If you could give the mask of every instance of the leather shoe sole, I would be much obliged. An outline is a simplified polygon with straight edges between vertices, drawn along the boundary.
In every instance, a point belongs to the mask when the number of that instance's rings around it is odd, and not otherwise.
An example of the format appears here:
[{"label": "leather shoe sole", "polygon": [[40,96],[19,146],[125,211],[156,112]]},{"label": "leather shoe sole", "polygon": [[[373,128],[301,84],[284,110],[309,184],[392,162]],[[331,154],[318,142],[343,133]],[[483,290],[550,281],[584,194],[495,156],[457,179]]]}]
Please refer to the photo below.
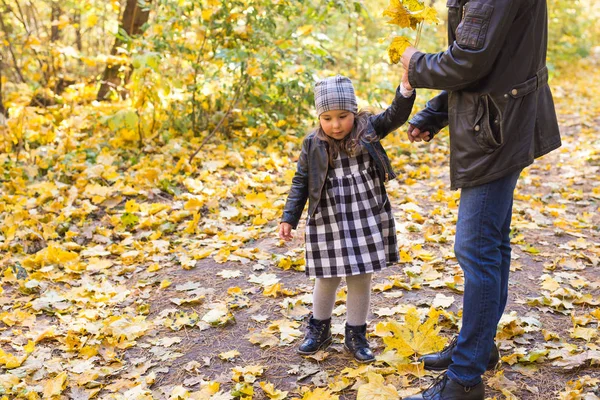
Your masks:
[{"label": "leather shoe sole", "polygon": [[[357,359],[359,358],[354,357],[355,361],[362,364],[366,364],[371,363],[374,361],[375,361],[375,357],[369,359],[363,360]],[[344,344],[344,349],[349,352],[354,356],[354,352]]]}]

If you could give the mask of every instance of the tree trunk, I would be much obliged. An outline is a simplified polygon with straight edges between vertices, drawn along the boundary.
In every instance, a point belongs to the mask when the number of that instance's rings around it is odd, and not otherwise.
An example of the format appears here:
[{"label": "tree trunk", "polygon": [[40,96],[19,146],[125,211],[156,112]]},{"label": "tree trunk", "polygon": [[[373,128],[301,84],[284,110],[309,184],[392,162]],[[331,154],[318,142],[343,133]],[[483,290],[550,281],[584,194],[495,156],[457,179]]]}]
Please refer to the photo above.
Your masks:
[{"label": "tree trunk", "polygon": [[57,1],[53,1],[51,8],[51,18],[52,22],[51,29],[51,42],[55,42],[59,40],[60,37],[59,22],[62,11]]},{"label": "tree trunk", "polygon": [[81,30],[81,12],[80,10],[76,10],[73,15],[73,22],[75,27],[76,39],[76,45],[80,55],[83,51],[82,37]]},{"label": "tree trunk", "polygon": [[[123,31],[130,37],[141,34],[143,25],[148,21],[150,11],[148,7],[140,7],[137,0],[127,0],[125,9],[119,29],[120,32]],[[97,99],[101,101],[107,99],[111,88],[115,89],[119,87],[120,82],[119,71],[121,65],[108,64],[103,75],[101,86],[97,95]],[[111,55],[117,55],[117,49],[125,43],[118,35],[115,39],[114,45],[111,50]],[[121,96],[124,97],[126,93],[121,90]],[[150,4],[151,0],[145,1]]]},{"label": "tree trunk", "polygon": [[0,54],[0,126],[2,126],[6,124],[6,119],[8,116],[5,108],[3,103],[2,82],[2,77],[3,79],[2,72],[4,67],[2,54]]}]

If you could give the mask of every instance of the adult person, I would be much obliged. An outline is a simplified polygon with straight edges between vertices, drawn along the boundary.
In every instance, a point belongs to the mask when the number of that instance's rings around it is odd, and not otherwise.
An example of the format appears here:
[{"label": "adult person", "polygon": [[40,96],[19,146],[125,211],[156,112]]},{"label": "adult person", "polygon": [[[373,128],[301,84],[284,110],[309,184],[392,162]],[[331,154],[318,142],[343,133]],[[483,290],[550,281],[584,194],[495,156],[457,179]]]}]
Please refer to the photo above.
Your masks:
[{"label": "adult person", "polygon": [[511,251],[509,238],[514,189],[521,171],[539,157],[559,147],[561,142],[546,66],[547,32],[547,0],[447,0],[449,47],[443,52],[426,54],[410,46],[401,57],[411,87],[444,90],[409,121],[408,137],[410,141],[430,141],[443,126],[450,125],[450,167],[451,189],[461,189],[454,250],[465,277],[462,325],[459,335],[443,351],[421,357],[428,370],[447,370],[423,393],[407,398],[413,400],[484,399],[485,394],[481,376],[488,367],[493,368],[500,358],[494,340],[498,323],[507,301]]}]

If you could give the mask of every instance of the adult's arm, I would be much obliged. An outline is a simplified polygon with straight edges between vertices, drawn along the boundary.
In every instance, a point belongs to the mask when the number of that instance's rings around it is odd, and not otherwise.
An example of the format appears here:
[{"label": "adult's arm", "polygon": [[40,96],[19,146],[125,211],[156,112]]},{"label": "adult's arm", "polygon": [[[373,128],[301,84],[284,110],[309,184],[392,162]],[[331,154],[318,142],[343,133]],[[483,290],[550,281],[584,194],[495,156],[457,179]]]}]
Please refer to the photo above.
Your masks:
[{"label": "adult's arm", "polygon": [[448,91],[442,91],[439,95],[428,101],[425,108],[417,113],[410,119],[409,123],[420,130],[420,132],[429,132],[429,141],[442,129],[448,125]]},{"label": "adult's arm", "polygon": [[415,88],[427,88],[449,90],[459,90],[465,88],[489,74],[504,43],[523,0],[473,0],[465,5],[464,16],[456,31],[456,39],[445,51],[438,53],[427,53],[415,52],[410,59],[408,71],[410,85]]}]

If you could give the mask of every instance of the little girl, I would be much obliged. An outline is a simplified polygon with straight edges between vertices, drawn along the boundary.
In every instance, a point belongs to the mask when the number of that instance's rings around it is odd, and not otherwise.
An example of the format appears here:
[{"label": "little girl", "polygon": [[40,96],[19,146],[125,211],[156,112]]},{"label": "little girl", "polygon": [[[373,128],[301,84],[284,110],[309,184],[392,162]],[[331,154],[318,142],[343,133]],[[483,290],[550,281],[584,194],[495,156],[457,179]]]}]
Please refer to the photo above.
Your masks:
[{"label": "little girl", "polygon": [[391,106],[377,116],[365,111],[358,112],[353,85],[348,78],[338,75],[317,82],[314,90],[319,126],[304,139],[296,171],[284,210],[278,236],[290,241],[292,229],[296,229],[307,200],[309,204],[305,235],[306,255],[306,274],[311,278],[316,278],[313,295],[313,309],[305,339],[297,351],[303,355],[313,354],[331,343],[331,317],[336,297],[336,292],[342,277],[346,277],[348,289],[345,346],[359,363],[373,362],[374,357],[366,338],[366,320],[369,309],[372,274],[399,260],[394,220],[383,182],[396,178],[380,140],[403,124],[409,117],[415,98],[414,90],[405,90],[403,83],[399,86]]}]

